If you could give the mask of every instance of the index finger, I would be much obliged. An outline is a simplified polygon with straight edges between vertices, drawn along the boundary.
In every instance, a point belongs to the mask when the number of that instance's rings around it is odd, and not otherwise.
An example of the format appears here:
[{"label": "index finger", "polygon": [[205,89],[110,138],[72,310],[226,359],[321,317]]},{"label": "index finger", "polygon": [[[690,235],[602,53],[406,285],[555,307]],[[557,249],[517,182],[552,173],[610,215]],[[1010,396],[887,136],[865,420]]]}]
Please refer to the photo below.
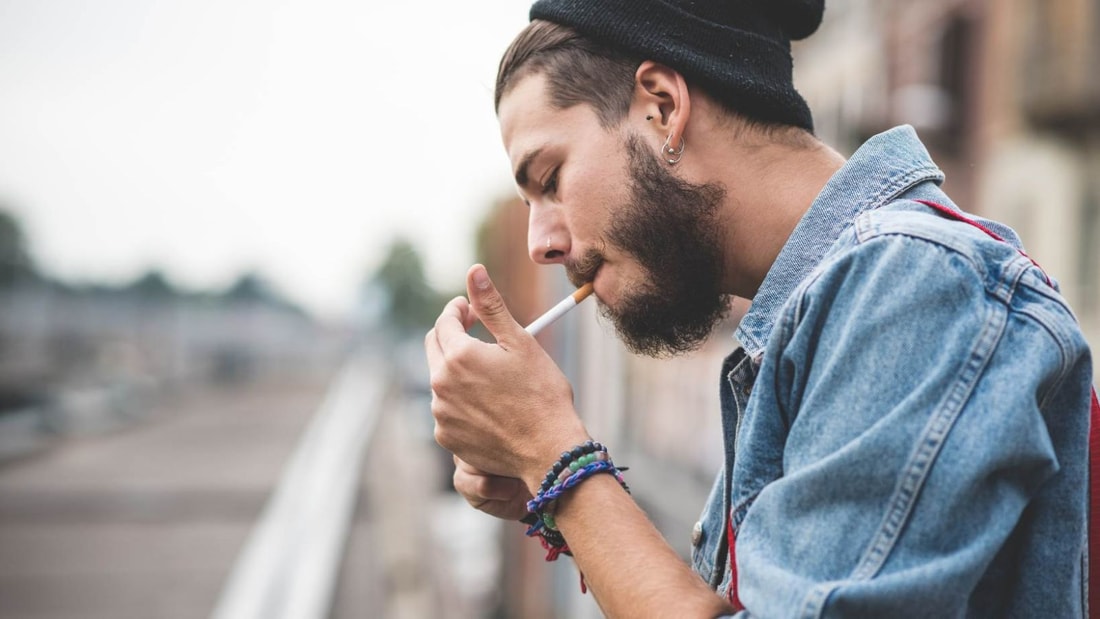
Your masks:
[{"label": "index finger", "polygon": [[440,347],[444,349],[451,345],[470,339],[466,332],[468,322],[472,323],[472,313],[468,300],[463,297],[456,297],[447,303],[436,321],[434,330]]}]

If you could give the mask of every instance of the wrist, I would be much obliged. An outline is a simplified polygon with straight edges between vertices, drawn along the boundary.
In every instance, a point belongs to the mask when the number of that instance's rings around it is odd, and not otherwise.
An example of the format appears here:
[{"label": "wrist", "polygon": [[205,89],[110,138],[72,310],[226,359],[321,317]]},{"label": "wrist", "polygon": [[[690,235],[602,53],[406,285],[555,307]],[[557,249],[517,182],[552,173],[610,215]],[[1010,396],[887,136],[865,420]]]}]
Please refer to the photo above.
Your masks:
[{"label": "wrist", "polygon": [[569,431],[555,434],[555,438],[548,440],[534,452],[529,465],[521,478],[533,497],[537,494],[550,468],[559,461],[563,453],[583,444],[592,439],[582,425]]},{"label": "wrist", "polygon": [[628,494],[629,489],[622,477],[620,470],[616,468],[605,446],[596,441],[590,439],[561,453],[556,461],[544,474],[537,490],[532,491],[533,497],[526,505],[529,515],[522,520],[529,525],[526,535],[540,537],[543,545],[548,551],[547,560],[554,560],[561,554],[572,554],[567,541],[559,530],[555,518],[559,500],[579,485],[595,476],[602,477],[609,473]]}]

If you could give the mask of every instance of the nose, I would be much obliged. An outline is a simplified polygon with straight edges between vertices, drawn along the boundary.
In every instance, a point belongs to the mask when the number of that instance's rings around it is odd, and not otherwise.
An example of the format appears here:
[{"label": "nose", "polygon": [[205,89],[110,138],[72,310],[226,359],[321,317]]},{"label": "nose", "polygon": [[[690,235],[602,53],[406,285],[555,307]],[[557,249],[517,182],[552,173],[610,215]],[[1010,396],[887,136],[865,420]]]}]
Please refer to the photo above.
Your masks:
[{"label": "nose", "polygon": [[565,256],[569,250],[570,238],[567,230],[557,213],[555,209],[548,209],[532,203],[529,213],[528,242],[529,255],[532,261],[538,264],[548,264],[563,263]]}]

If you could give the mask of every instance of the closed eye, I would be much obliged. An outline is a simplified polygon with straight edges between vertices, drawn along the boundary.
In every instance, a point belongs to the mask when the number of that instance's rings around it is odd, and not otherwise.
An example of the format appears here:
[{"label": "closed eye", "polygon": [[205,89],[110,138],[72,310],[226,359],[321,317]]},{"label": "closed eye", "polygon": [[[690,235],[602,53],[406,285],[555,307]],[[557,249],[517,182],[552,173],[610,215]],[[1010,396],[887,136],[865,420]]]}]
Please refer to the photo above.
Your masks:
[{"label": "closed eye", "polygon": [[551,171],[546,179],[541,184],[542,193],[545,195],[552,195],[556,193],[558,189],[558,178],[560,167],[554,167]]}]

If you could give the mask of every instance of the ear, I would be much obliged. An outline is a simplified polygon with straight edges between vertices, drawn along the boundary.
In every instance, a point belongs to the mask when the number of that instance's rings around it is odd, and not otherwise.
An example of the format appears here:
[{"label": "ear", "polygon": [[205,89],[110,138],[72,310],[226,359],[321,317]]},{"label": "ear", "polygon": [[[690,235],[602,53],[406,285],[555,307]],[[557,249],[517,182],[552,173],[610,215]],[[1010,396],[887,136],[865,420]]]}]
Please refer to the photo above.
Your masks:
[{"label": "ear", "polygon": [[635,75],[635,90],[630,112],[636,119],[652,117],[646,124],[652,126],[662,143],[670,135],[672,144],[678,144],[684,134],[691,110],[691,100],[688,87],[682,75],[670,67],[653,61],[647,60],[640,64]]}]

